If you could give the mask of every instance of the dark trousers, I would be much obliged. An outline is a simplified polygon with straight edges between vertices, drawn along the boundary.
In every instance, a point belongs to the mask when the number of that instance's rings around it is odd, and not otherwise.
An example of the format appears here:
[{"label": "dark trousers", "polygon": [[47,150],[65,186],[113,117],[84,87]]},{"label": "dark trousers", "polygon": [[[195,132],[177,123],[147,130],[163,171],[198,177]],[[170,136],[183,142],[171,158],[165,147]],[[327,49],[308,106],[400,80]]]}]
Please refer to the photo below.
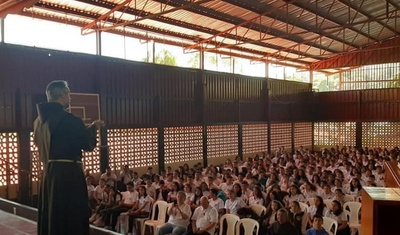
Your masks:
[{"label": "dark trousers", "polygon": [[102,211],[101,213],[104,217],[105,225],[107,226],[111,226],[111,227],[114,232],[117,222],[118,218],[121,213],[126,212],[130,209],[130,207],[118,206],[108,209]]}]

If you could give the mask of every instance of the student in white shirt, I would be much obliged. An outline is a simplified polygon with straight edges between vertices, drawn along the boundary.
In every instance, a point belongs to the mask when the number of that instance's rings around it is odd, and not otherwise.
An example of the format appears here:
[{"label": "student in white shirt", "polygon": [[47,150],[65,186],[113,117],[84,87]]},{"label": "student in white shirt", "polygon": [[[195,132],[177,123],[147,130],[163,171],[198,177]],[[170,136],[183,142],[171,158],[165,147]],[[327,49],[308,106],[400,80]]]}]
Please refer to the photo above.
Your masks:
[{"label": "student in white shirt", "polygon": [[141,185],[138,189],[139,194],[138,198],[138,202],[135,204],[136,205],[129,210],[128,209],[129,221],[129,227],[128,233],[132,233],[135,218],[143,218],[148,217],[148,216],[150,212],[150,208],[152,200],[152,198],[148,195],[147,194],[145,186]]},{"label": "student in white shirt", "polygon": [[223,214],[224,208],[224,201],[220,198],[217,196],[219,191],[218,189],[211,189],[210,192],[210,197],[209,201],[210,205],[214,207],[218,212],[219,214]]},{"label": "student in white shirt", "polygon": [[239,209],[246,206],[246,204],[241,198],[237,197],[236,198],[236,193],[232,190],[228,190],[228,194],[227,195],[229,199],[225,201],[225,207],[226,213],[230,214],[234,214],[237,215],[237,213],[238,209]]}]

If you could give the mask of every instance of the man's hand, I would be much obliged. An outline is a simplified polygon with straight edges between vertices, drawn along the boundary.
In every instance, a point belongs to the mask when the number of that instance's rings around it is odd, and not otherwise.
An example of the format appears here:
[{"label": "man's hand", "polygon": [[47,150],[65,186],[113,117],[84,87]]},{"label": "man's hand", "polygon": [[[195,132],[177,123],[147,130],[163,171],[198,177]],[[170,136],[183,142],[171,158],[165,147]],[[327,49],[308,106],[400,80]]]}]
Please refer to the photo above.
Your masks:
[{"label": "man's hand", "polygon": [[96,126],[97,130],[98,129],[104,126],[105,125],[104,121],[100,120],[97,120],[95,121],[90,125],[95,126]]}]

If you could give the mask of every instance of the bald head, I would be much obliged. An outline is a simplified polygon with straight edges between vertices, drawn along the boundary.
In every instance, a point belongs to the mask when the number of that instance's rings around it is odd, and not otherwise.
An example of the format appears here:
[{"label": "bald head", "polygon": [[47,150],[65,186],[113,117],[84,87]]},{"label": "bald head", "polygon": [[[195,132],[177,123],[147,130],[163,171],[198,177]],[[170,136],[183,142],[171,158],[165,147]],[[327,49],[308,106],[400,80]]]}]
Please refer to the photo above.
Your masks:
[{"label": "bald head", "polygon": [[206,196],[202,196],[200,199],[200,204],[204,209],[208,208],[209,204],[209,201],[207,197]]}]

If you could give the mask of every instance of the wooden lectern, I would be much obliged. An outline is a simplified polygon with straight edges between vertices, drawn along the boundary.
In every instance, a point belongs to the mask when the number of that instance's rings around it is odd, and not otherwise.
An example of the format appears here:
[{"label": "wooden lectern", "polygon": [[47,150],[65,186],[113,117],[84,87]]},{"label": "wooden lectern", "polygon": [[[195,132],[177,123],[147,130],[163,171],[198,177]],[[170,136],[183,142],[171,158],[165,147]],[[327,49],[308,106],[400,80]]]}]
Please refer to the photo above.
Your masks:
[{"label": "wooden lectern", "polygon": [[361,235],[391,235],[400,234],[400,221],[399,217],[400,213],[400,169],[397,164],[397,162],[385,162],[385,175],[386,187],[364,187],[362,194],[361,224]]}]

